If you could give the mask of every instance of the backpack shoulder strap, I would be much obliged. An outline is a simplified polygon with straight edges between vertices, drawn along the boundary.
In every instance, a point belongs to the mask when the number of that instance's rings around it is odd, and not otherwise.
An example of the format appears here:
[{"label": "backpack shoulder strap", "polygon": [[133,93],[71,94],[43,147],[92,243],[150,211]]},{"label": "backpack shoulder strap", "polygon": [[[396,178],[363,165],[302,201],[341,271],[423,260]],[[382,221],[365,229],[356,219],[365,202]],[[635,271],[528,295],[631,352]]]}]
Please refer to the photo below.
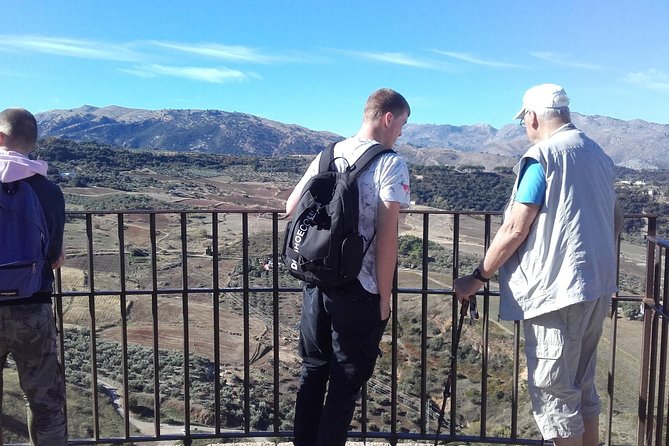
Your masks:
[{"label": "backpack shoulder strap", "polygon": [[333,164],[334,158],[334,147],[336,144],[336,142],[331,144],[325,149],[321,152],[321,156],[319,164],[319,173],[326,172],[330,170],[335,170],[334,163]]},{"label": "backpack shoulder strap", "polygon": [[7,183],[3,182],[1,184],[2,188],[2,192],[3,192],[9,195],[14,195],[18,189],[20,180],[16,180],[18,181],[8,182]]},{"label": "backpack shoulder strap", "polygon": [[381,144],[375,144],[369,147],[358,159],[351,170],[349,176],[349,180],[352,181],[359,175],[379,156],[386,153],[397,153],[393,150],[388,148]]}]

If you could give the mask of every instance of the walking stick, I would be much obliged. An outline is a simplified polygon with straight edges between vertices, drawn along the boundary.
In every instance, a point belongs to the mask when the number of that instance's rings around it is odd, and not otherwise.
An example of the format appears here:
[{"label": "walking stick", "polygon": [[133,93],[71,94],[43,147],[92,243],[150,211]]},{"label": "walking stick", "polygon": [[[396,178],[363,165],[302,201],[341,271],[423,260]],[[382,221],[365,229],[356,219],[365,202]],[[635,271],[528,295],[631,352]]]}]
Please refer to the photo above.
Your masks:
[{"label": "walking stick", "polygon": [[437,430],[435,436],[435,441],[434,446],[438,446],[439,437],[442,424],[444,421],[445,415],[446,401],[450,398],[452,390],[452,386],[454,378],[454,374],[456,358],[460,337],[465,317],[469,309],[471,319],[478,319],[478,313],[476,307],[476,297],[471,295],[468,301],[463,302],[460,312],[459,320],[454,341],[454,348],[451,355],[451,367],[444,388],[442,404],[437,426]]}]

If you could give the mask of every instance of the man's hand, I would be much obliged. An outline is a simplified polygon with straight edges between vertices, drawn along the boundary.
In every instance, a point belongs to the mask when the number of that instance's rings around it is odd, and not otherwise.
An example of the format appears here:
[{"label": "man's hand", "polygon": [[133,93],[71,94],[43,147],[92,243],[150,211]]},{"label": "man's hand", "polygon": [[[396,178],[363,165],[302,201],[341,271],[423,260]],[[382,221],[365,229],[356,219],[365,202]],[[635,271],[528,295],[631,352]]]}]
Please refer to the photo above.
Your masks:
[{"label": "man's hand", "polygon": [[65,262],[65,253],[63,249],[59,258],[51,264],[51,269],[53,270],[57,269],[62,266]]},{"label": "man's hand", "polygon": [[390,308],[393,280],[396,266],[398,249],[398,223],[400,207],[399,202],[387,202],[381,201],[377,209],[376,250],[376,268],[378,288],[378,292],[380,296],[380,316],[383,321],[390,316]]},{"label": "man's hand", "polygon": [[458,300],[462,305],[464,301],[469,301],[470,296],[474,295],[480,289],[483,284],[483,282],[474,278],[471,274],[466,276],[463,276],[455,280],[453,288],[454,288],[455,294]]},{"label": "man's hand", "polygon": [[388,319],[390,316],[391,311],[390,304],[390,299],[385,299],[381,298],[380,301],[380,317],[382,321]]}]

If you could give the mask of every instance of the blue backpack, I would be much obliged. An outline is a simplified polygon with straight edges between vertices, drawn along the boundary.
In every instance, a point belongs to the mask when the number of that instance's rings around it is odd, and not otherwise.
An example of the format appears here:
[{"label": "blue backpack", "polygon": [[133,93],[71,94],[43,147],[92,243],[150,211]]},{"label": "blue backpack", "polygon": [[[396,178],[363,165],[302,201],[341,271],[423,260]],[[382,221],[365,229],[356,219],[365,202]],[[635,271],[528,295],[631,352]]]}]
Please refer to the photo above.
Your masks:
[{"label": "blue backpack", "polygon": [[29,183],[24,180],[1,184],[0,197],[0,302],[7,299],[11,299],[31,297],[34,293],[40,290],[43,270],[47,261],[48,237],[48,230],[42,207],[37,196]]}]

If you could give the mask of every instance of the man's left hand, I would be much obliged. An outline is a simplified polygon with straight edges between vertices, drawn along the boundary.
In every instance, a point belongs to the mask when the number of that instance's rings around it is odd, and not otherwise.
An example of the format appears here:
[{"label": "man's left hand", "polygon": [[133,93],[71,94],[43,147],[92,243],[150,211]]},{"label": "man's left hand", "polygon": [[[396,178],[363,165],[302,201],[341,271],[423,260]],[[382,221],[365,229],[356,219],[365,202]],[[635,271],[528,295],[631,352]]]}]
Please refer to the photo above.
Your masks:
[{"label": "man's left hand", "polygon": [[385,320],[389,318],[390,316],[391,311],[390,304],[389,300],[384,300],[382,299],[380,303],[380,316],[381,320]]},{"label": "man's left hand", "polygon": [[455,294],[458,300],[461,304],[465,301],[469,300],[470,296],[474,295],[482,286],[482,282],[476,279],[471,275],[466,275],[468,276],[463,276],[455,280],[453,288],[454,288]]},{"label": "man's left hand", "polygon": [[51,269],[53,270],[57,269],[62,266],[65,262],[65,253],[63,249],[59,258],[51,264]]}]

